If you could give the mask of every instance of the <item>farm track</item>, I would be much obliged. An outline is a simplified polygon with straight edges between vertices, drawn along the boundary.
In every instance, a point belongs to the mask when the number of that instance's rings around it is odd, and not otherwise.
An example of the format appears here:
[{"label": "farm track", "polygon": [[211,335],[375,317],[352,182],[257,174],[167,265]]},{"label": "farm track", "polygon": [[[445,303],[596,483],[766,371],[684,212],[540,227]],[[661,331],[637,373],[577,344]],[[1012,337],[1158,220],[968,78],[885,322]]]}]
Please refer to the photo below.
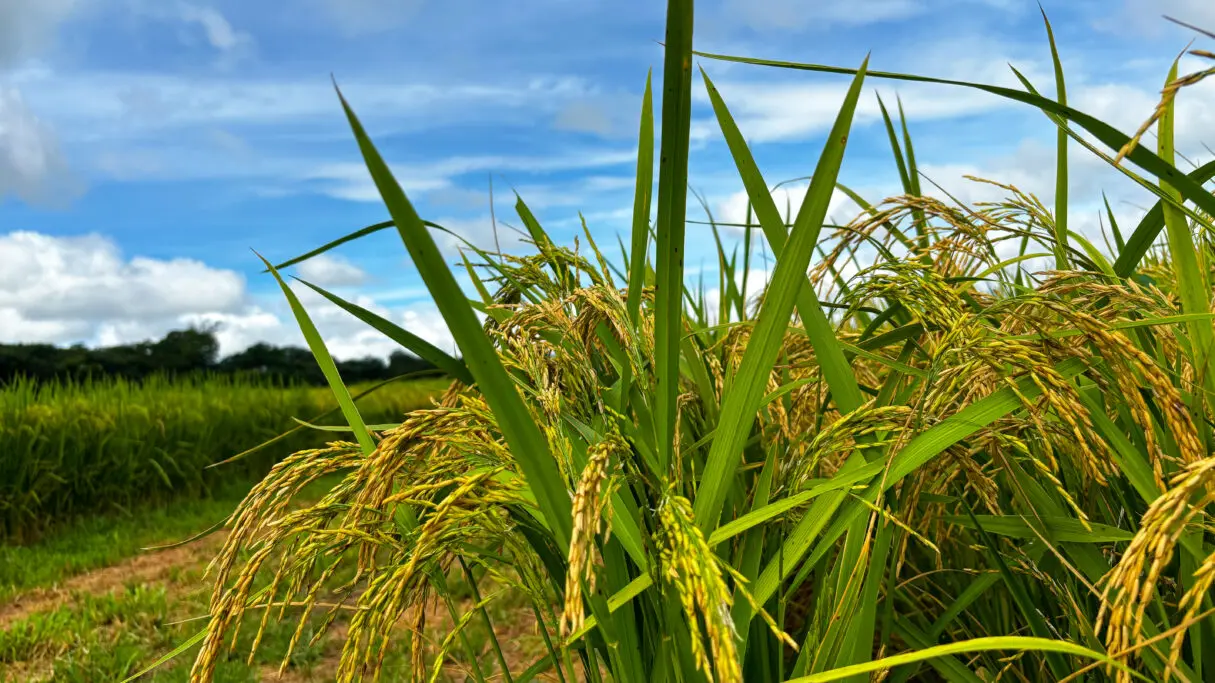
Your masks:
[{"label": "farm track", "polygon": [[63,581],[61,585],[35,589],[18,595],[0,607],[0,631],[12,623],[38,613],[50,611],[70,602],[74,596],[84,593],[100,596],[133,584],[153,585],[164,584],[170,588],[170,578],[174,571],[204,566],[222,544],[227,532],[220,530],[205,537],[181,546],[142,553],[113,565],[86,571]]},{"label": "farm track", "polygon": [[[220,530],[192,542],[160,550],[145,551],[112,564],[87,570],[51,585],[25,591],[0,604],[0,632],[58,610],[76,610],[86,599],[110,596],[120,601],[128,588],[163,590],[168,609],[166,627],[177,621],[198,617],[204,610],[211,587],[201,580],[204,570],[226,539],[227,530]],[[326,634],[306,667],[289,666],[280,674],[278,661],[256,663],[251,674],[256,680],[286,683],[308,683],[334,680],[348,627],[345,617],[337,619]],[[517,675],[545,653],[528,603],[508,600],[509,604],[495,614],[495,623],[509,668]],[[49,651],[12,661],[0,661],[0,682],[56,680],[56,670],[69,652]],[[454,622],[437,600],[428,607],[426,638],[437,646]],[[445,663],[441,680],[462,681],[472,674],[463,652],[456,651],[456,658]],[[484,641],[477,637],[482,670],[489,680],[501,680],[497,662]],[[461,612],[473,608],[468,597],[456,600]],[[539,681],[559,680],[551,670],[537,677]],[[125,628],[120,622],[104,625],[106,630]],[[173,668],[189,667],[188,661],[177,662]],[[159,543],[171,543],[180,539],[164,538]]]}]

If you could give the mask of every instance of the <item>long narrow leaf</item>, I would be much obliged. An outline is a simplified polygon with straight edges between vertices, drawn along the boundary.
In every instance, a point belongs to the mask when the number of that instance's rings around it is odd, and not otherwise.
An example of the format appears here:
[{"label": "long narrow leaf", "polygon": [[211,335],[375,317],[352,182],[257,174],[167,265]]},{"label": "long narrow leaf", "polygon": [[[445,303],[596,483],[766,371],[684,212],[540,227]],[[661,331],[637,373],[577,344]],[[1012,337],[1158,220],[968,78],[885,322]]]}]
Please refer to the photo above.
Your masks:
[{"label": "long narrow leaf", "polygon": [[854,80],[829,135],[795,224],[777,264],[738,370],[728,384],[714,441],[707,459],[694,505],[696,521],[702,530],[710,531],[715,526],[739,460],[739,453],[755,419],[758,406],[764,395],[770,374],[784,339],[785,330],[792,315],[797,293],[801,290],[817,242],[843,159],[852,120],[864,80],[867,58]]},{"label": "long narrow leaf", "polygon": [[661,138],[657,209],[655,332],[655,369],[657,377],[657,394],[655,404],[655,423],[660,465],[666,467],[672,459],[677,421],[680,363],[680,340],[683,328],[683,308],[684,238],[691,117],[691,64],[693,21],[693,0],[670,0],[668,6],[663,83]]},{"label": "long narrow leaf", "polygon": [[437,347],[386,319],[358,305],[343,299],[318,286],[301,279],[295,279],[320,294],[333,303],[396,342],[417,356],[444,370],[460,381],[470,385],[475,381],[466,366],[461,360],[454,358]]},{"label": "long narrow leaf", "polygon": [[541,511],[560,547],[568,548],[572,530],[570,496],[547,442],[532,418],[514,383],[506,371],[430,234],[339,90],[338,94],[369,171],[407,249],[461,351],[467,365],[498,422],[499,427],[539,504]]}]

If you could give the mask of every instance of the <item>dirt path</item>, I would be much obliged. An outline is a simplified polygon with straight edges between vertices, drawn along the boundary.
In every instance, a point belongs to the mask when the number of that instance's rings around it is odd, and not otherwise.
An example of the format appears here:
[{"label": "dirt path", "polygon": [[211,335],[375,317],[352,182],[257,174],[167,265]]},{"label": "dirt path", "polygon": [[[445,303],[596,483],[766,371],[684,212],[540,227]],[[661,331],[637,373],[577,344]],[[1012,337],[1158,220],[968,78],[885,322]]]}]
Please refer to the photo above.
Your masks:
[{"label": "dirt path", "polygon": [[[70,603],[82,594],[101,595],[121,590],[132,584],[164,586],[173,598],[197,591],[201,586],[193,579],[183,581],[180,574],[186,571],[195,576],[218,551],[226,536],[226,530],[217,532],[185,545],[140,554],[114,565],[85,572],[64,581],[57,586],[37,589],[19,595],[0,606],[0,631],[21,620],[36,614],[48,612]],[[517,675],[544,653],[530,607],[511,605],[494,620],[509,668]],[[258,680],[297,683],[332,680],[338,665],[348,626],[345,619],[339,619],[328,630],[320,657],[304,670],[288,667],[280,677],[277,664],[256,667]],[[39,658],[26,662],[12,662],[6,671],[0,671],[0,680],[42,680],[51,671],[52,661]],[[441,641],[453,622],[445,610],[436,604],[428,606],[427,637],[434,645]],[[491,680],[498,680],[501,675],[487,645],[482,644],[481,664]],[[442,668],[449,680],[463,680],[468,671],[467,662],[448,661]],[[474,607],[468,599],[463,599],[457,609],[466,610]],[[551,671],[539,678],[546,681],[553,675]]]},{"label": "dirt path", "polygon": [[6,604],[0,605],[0,629],[33,614],[52,610],[70,601],[74,594],[85,593],[100,595],[120,589],[129,584],[164,583],[174,569],[187,568],[209,561],[223,542],[227,532],[221,530],[188,544],[167,549],[142,553],[117,564],[88,571],[70,578],[53,588],[39,588],[16,596]]}]

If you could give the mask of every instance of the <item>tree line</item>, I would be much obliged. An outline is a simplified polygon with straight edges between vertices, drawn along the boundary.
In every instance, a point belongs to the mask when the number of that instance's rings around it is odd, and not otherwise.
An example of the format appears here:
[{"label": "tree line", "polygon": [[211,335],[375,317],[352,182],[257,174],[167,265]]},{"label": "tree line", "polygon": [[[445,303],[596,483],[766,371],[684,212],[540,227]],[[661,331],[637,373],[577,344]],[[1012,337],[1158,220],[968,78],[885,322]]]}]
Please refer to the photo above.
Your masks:
[{"label": "tree line", "polygon": [[[325,379],[310,351],[304,348],[258,343],[240,352],[220,358],[218,341],[211,329],[190,328],[170,332],[158,340],[122,345],[93,348],[77,345],[65,348],[47,344],[0,344],[0,385],[20,377],[35,381],[98,379],[112,377],[139,381],[153,375],[179,376],[204,373],[259,376],[277,382],[322,385]],[[372,356],[336,362],[343,380],[349,383],[382,380],[412,372],[435,370],[431,363],[402,351],[396,351],[386,360]]]}]

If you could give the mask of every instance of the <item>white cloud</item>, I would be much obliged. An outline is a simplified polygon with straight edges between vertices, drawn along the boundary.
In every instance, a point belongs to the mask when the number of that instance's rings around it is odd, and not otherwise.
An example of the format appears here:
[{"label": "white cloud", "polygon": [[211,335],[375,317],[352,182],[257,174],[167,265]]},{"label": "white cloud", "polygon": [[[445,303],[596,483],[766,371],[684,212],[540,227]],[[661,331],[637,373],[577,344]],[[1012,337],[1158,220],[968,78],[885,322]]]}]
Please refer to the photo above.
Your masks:
[{"label": "white cloud", "polygon": [[295,267],[302,279],[322,287],[332,287],[355,286],[363,284],[367,278],[367,274],[363,270],[344,258],[327,254],[321,254],[300,263]]},{"label": "white cloud", "polygon": [[[160,337],[168,331],[192,325],[215,326],[221,354],[232,354],[260,341],[281,345],[303,346],[305,342],[287,306],[278,292],[263,300],[248,293],[244,277],[235,271],[213,267],[191,259],[126,258],[111,239],[95,234],[73,237],[56,237],[33,232],[13,232],[0,236],[0,343],[24,342],[83,343],[94,345],[123,344]],[[398,348],[393,342],[303,285],[291,285],[337,359],[369,356],[385,357]],[[444,349],[453,350],[453,343],[440,314],[431,303],[416,302],[405,308],[387,308],[368,296],[355,296],[350,300],[397,323]],[[343,260],[321,258],[322,275],[313,279],[353,284],[354,275],[363,271]]]},{"label": "white cloud", "polygon": [[[598,149],[549,157],[513,156],[458,156],[427,163],[392,164],[392,171],[397,181],[407,193],[424,193],[453,190],[452,178],[472,173],[491,171],[502,174],[511,171],[530,172],[547,172],[603,168],[636,162],[636,152]],[[319,192],[341,199],[375,202],[381,201],[380,195],[364,164],[360,162],[327,163],[306,172],[302,180],[319,182]]]},{"label": "white cloud", "polygon": [[444,320],[436,307],[431,306],[420,306],[405,310],[402,314],[400,320],[403,327],[436,346],[452,354],[458,353],[458,348]]},{"label": "white cloud", "polygon": [[[213,51],[219,55],[217,65],[230,66],[242,57],[248,54],[254,43],[251,34],[236,29],[223,13],[211,6],[183,0],[128,0],[128,6],[136,16],[175,27],[178,39],[185,45],[196,45],[201,39]],[[166,26],[156,26],[154,30],[164,33]]]},{"label": "white cloud", "polygon": [[71,171],[61,151],[54,131],[27,107],[20,93],[16,89],[0,87],[0,202],[7,195],[15,195],[27,203],[61,205],[74,198],[83,189]]},{"label": "white cloud", "polygon": [[[122,137],[195,125],[268,125],[280,127],[301,123],[326,123],[343,139],[350,138],[330,79],[320,76],[301,78],[252,77],[236,74],[208,75],[181,75],[142,71],[58,71],[45,67],[26,66],[12,74],[12,79],[49,114],[92,136],[100,134]],[[512,109],[536,120],[546,120],[568,100],[586,96],[589,86],[578,78],[535,78],[501,82],[425,82],[417,79],[344,77],[336,74],[342,91],[374,137],[377,133],[376,121],[388,123],[397,131],[419,125],[433,126],[438,115],[448,122],[473,119],[510,120]]]},{"label": "white cloud", "polygon": [[1163,16],[1169,16],[1207,30],[1215,30],[1215,4],[1207,0],[1125,0],[1123,11],[1124,21],[1116,25],[1111,22],[1109,26],[1157,35],[1165,30],[1178,28],[1173,24],[1165,20]]},{"label": "white cloud", "polygon": [[554,120],[554,127],[559,130],[590,133],[604,137],[623,137],[634,138],[639,124],[641,98],[634,93],[621,92],[597,94],[571,99],[558,111]]},{"label": "white cloud", "polygon": [[[743,135],[751,142],[758,143],[799,140],[827,131],[836,119],[848,88],[847,82],[809,82],[804,78],[797,81],[732,81],[715,83]],[[952,86],[913,83],[897,85],[909,122],[935,121],[967,117],[1022,106],[980,91]],[[880,108],[874,93],[881,92],[888,108],[893,109],[895,87],[886,82],[875,87],[868,87],[859,100],[853,123],[854,127],[881,120]],[[721,136],[715,119],[693,121],[693,137],[700,139]],[[694,91],[696,99],[707,101],[707,94],[699,89]]]},{"label": "white cloud", "polygon": [[33,320],[25,318],[20,311],[14,308],[0,307],[0,343],[62,343],[82,339],[90,334],[91,327],[85,320]]},{"label": "white cloud", "polygon": [[[494,218],[487,212],[474,217],[468,218],[441,217],[433,221],[456,235],[432,230],[432,235],[449,258],[458,258],[458,250],[463,249],[474,263],[478,258],[475,253],[468,252],[464,240],[483,250],[494,251],[500,246],[504,253],[518,253],[533,247],[525,242],[525,229],[514,214],[497,214]],[[497,234],[495,238],[495,219]]]},{"label": "white cloud", "polygon": [[0,4],[0,68],[4,68],[39,54],[53,42],[59,25],[65,20],[83,3],[79,0],[2,0]]},{"label": "white cloud", "polygon": [[235,272],[212,268],[198,261],[186,259],[161,260],[138,257],[126,260],[112,241],[95,234],[73,237],[57,237],[22,231],[0,236],[0,307],[18,311],[23,318],[31,320],[84,320],[97,321],[117,318],[142,320],[173,317],[196,310],[235,311],[241,305],[244,293],[244,279]]},{"label": "white cloud", "polygon": [[[773,274],[773,269],[753,268],[746,272],[745,290],[744,294],[747,308],[752,312]],[[719,273],[715,268],[711,274],[706,271],[706,285],[710,284],[710,278],[718,286],[706,287],[705,292],[705,300],[707,316],[711,324],[719,322],[719,314],[722,297]],[[743,291],[744,281],[742,270],[735,272],[735,286],[739,291]],[[731,311],[732,318],[737,319],[736,313]],[[690,273],[692,277],[698,273]]]},{"label": "white cloud", "polygon": [[[771,195],[782,217],[789,222],[795,220],[808,190],[808,183],[791,183],[772,190]],[[718,201],[714,207],[716,221],[726,223],[746,223],[749,197],[745,190],[739,190]],[[829,222],[846,223],[853,219],[860,211],[860,207],[838,189],[833,192],[826,216]],[[759,225],[753,214],[751,218],[753,224]]]},{"label": "white cloud", "polygon": [[[1074,106],[1110,124],[1129,135],[1136,131],[1150,116],[1160,100],[1160,89],[1116,83],[1100,83],[1081,89],[1074,99]],[[1215,144],[1212,134],[1215,129],[1215,79],[1208,79],[1198,84],[1181,90],[1177,97],[1174,125],[1176,143],[1180,151],[1191,155],[1203,153],[1202,144]],[[1211,67],[1210,63],[1186,59],[1179,66],[1179,73],[1184,74]],[[1144,144],[1155,149],[1154,130],[1144,137]],[[1164,77],[1159,80],[1163,86]]]},{"label": "white cloud", "polygon": [[[83,188],[70,173],[53,128],[30,110],[18,88],[0,86],[0,201],[12,194],[28,203],[48,205],[64,205],[77,196]],[[9,69],[41,54],[54,40],[59,25],[73,14],[82,3],[77,0],[0,0],[0,71]]]},{"label": "white cloud", "polygon": [[182,2],[177,5],[177,11],[181,19],[186,22],[198,24],[203,31],[209,44],[215,49],[221,52],[231,50],[249,39],[248,35],[236,31],[225,17],[218,11],[212,8]]},{"label": "white cloud", "polygon": [[612,119],[602,105],[592,101],[578,100],[569,103],[558,112],[554,125],[557,129],[578,132],[586,132],[604,136],[610,135],[615,129]]}]

